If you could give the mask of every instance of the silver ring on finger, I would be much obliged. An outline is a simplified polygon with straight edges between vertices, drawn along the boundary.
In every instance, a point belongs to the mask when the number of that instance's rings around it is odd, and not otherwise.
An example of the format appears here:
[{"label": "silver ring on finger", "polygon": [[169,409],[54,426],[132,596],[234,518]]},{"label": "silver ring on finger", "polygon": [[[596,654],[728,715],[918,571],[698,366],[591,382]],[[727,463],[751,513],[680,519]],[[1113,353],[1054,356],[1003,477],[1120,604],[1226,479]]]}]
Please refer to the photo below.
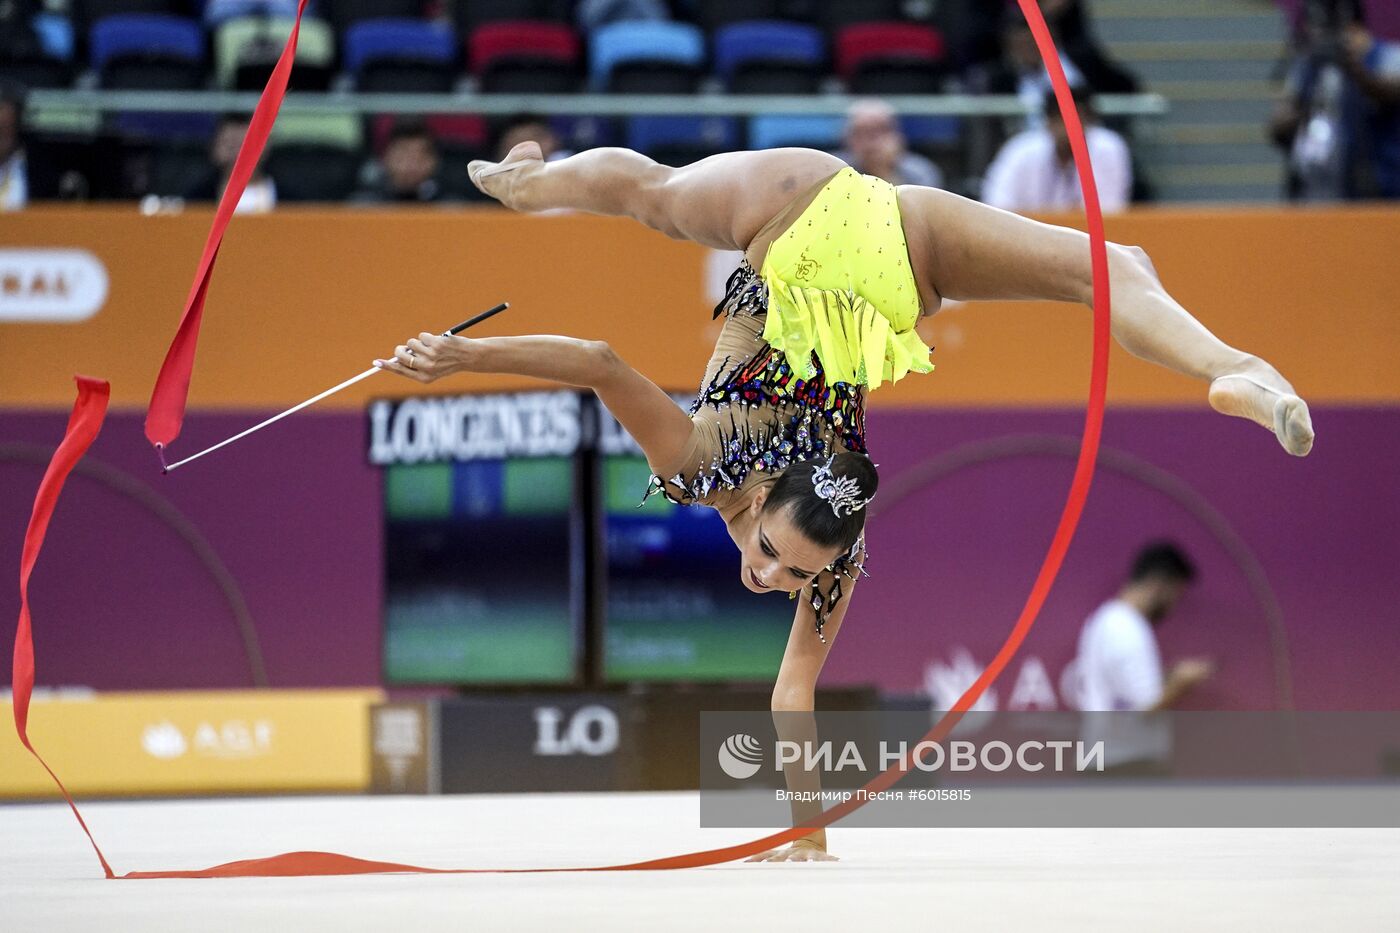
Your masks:
[{"label": "silver ring on finger", "polygon": [[409,357],[407,366],[412,370],[416,369],[414,362],[415,358],[413,352],[409,349],[408,354]]}]

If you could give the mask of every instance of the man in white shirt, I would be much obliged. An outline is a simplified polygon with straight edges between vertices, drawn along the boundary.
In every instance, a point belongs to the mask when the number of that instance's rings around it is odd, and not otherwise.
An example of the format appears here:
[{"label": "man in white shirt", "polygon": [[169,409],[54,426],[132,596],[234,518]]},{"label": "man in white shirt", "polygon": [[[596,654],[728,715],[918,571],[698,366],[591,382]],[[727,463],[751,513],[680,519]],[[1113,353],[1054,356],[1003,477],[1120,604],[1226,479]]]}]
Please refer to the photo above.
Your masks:
[{"label": "man in white shirt", "polygon": [[1080,707],[1085,712],[1080,739],[1087,744],[1104,741],[1104,768],[1149,773],[1160,770],[1170,756],[1171,742],[1170,724],[1166,717],[1150,715],[1175,706],[1189,690],[1212,674],[1211,663],[1197,659],[1180,661],[1165,678],[1153,628],[1167,616],[1195,577],[1195,569],[1186,556],[1173,544],[1161,542],[1147,545],[1136,557],[1128,580],[1115,597],[1102,605],[1086,622],[1079,637],[1077,663],[1080,680]]},{"label": "man in white shirt", "polygon": [[[991,164],[984,179],[981,201],[995,207],[1022,212],[1083,210],[1083,198],[1066,128],[1052,91],[1044,96],[1046,120],[1043,128],[1025,130],[1008,139]],[[1130,201],[1133,181],[1131,158],[1127,143],[1114,131],[1098,125],[1089,96],[1076,87],[1074,97],[1084,128],[1102,209],[1106,213],[1123,211]]]}]

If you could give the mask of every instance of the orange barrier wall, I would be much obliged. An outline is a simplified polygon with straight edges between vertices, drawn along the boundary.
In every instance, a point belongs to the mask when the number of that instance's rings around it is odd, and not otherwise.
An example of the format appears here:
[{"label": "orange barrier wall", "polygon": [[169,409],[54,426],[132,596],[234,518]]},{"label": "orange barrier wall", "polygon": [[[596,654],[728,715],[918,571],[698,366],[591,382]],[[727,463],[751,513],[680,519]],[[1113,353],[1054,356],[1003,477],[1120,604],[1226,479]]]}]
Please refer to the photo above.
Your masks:
[{"label": "orange barrier wall", "polygon": [[[298,401],[357,371],[419,330],[440,330],[503,299],[513,308],[479,333],[559,333],[606,340],[663,387],[685,390],[696,386],[715,335],[705,281],[708,253],[624,221],[582,216],[526,217],[488,208],[446,211],[290,210],[234,220],[210,294],[191,399],[193,406],[275,408]],[[1147,248],[1172,292],[1225,340],[1274,360],[1314,402],[1393,402],[1399,399],[1400,210],[1361,208],[1329,210],[1147,210],[1110,220],[1110,237]],[[6,217],[0,227],[0,405],[19,407],[67,407],[73,371],[109,378],[116,406],[143,406],[177,320],[211,217],[207,211],[144,218],[126,206],[90,209],[48,208]],[[1063,305],[987,304],[948,309],[924,324],[938,370],[874,394],[875,404],[966,405],[1081,404],[1087,385],[1091,320],[1086,309]],[[16,323],[11,312],[32,284],[3,259],[13,251],[43,247],[87,249],[105,266],[110,286],[105,306],[81,323]],[[1118,353],[1109,387],[1113,401],[1200,405],[1203,387]],[[418,385],[380,376],[325,403],[328,407],[359,408],[368,397],[420,391]],[[437,384],[442,391],[524,387],[530,380],[477,376]]]}]

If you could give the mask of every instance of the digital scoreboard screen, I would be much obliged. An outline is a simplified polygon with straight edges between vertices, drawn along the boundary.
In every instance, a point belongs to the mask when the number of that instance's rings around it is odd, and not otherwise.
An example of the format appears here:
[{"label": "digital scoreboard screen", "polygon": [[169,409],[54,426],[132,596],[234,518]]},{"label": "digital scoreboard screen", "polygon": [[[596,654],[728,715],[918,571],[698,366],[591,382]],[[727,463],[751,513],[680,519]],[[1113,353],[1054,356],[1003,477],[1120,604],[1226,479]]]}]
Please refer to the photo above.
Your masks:
[{"label": "digital scoreboard screen", "polygon": [[677,506],[658,494],[637,508],[651,471],[641,455],[603,455],[601,475],[606,539],[606,615],[603,670],[608,681],[732,681],[771,680],[777,673],[796,605],[779,594],[755,594],[744,588],[740,580],[738,552],[718,512],[703,506]]},{"label": "digital scoreboard screen", "polygon": [[[369,407],[369,460],[383,470],[385,575],[383,669],[386,683],[476,686],[582,683],[586,667],[601,682],[770,681],[778,669],[796,604],[778,594],[753,594],[740,583],[738,553],[718,512],[702,506],[678,507],[658,494],[642,504],[650,469],[635,442],[590,394],[554,391],[376,401]],[[584,645],[589,612],[596,637]]]},{"label": "digital scoreboard screen", "polygon": [[385,582],[382,670],[387,683],[475,685],[573,683],[579,674],[582,582],[575,552],[584,521],[577,504],[580,397],[573,392],[556,392],[375,402],[370,411],[371,460],[383,469]]},{"label": "digital scoreboard screen", "polygon": [[[637,442],[599,405],[596,472],[604,547],[604,613],[602,673],[607,682],[670,681],[771,681],[778,671],[796,605],[779,594],[754,594],[740,582],[739,553],[717,511],[703,506],[677,506],[658,493],[641,505],[651,472]],[[691,402],[689,396],[673,396],[683,408]]]}]

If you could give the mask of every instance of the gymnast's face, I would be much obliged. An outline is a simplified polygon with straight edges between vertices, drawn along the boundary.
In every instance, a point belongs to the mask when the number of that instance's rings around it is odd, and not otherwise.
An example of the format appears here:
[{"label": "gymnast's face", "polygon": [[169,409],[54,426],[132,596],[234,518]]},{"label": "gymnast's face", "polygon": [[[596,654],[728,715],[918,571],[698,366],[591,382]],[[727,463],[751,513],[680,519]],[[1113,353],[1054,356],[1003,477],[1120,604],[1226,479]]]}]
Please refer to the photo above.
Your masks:
[{"label": "gymnast's face", "polygon": [[819,545],[807,538],[792,521],[789,509],[783,508],[776,512],[765,510],[766,490],[760,490],[749,507],[748,531],[740,538],[741,583],[752,592],[793,592],[810,582],[820,570],[836,559],[841,550]]}]

